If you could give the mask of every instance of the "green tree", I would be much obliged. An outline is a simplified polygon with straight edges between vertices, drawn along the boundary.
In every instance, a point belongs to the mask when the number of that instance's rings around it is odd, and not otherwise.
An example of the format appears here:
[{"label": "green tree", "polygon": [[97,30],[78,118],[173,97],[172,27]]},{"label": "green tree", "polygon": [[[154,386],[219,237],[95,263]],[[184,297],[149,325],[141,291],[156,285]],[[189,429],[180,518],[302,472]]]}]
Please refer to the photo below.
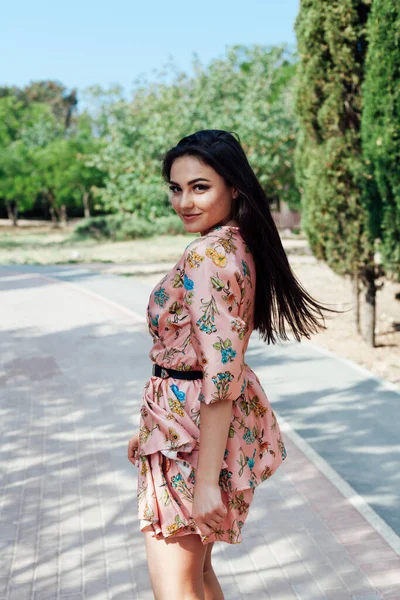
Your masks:
[{"label": "green tree", "polygon": [[32,82],[23,88],[19,88],[16,86],[4,86],[0,87],[0,98],[13,97],[22,103],[24,108],[32,104],[47,104],[51,109],[51,111],[58,123],[60,123],[64,129],[68,129],[75,113],[78,102],[76,89],[69,90],[59,82],[50,80]]},{"label": "green tree", "polygon": [[64,187],[63,195],[65,198],[67,206],[73,204],[83,207],[84,216],[87,218],[91,216],[91,209],[96,193],[103,187],[106,175],[96,167],[90,165],[90,156],[95,155],[101,150],[104,145],[104,138],[96,137],[93,133],[94,123],[92,118],[85,110],[77,119],[68,138],[68,152],[66,158],[64,171],[63,175]]},{"label": "green tree", "polygon": [[15,96],[0,96],[0,148],[4,148],[6,147],[18,138],[23,110],[23,105]]},{"label": "green tree", "polygon": [[165,185],[160,176],[160,159],[167,148],[177,143],[180,138],[200,129],[211,128],[227,129],[238,133],[248,154],[253,167],[271,200],[278,205],[280,200],[286,200],[292,208],[298,206],[300,199],[294,180],[293,156],[295,147],[296,121],[292,105],[292,91],[295,72],[295,57],[284,48],[233,46],[224,59],[212,61],[206,69],[195,59],[193,78],[179,72],[172,83],[164,84],[160,75],[156,84],[141,80],[137,83],[132,103],[117,99],[112,105],[105,103],[109,125],[103,149],[92,157],[91,164],[107,174],[105,186],[99,190],[97,197],[106,211],[114,212],[120,210],[134,213],[149,218],[165,215],[171,212]]},{"label": "green tree", "polygon": [[36,171],[39,182],[40,191],[48,203],[53,225],[66,224],[68,209],[83,209],[85,216],[90,216],[90,201],[94,186],[98,188],[103,184],[104,174],[95,167],[86,164],[88,155],[97,152],[102,142],[92,136],[90,115],[84,114],[79,116],[68,136],[57,137],[41,147],[37,146],[35,152]]},{"label": "green tree", "polygon": [[379,248],[386,271],[400,279],[400,101],[400,6],[397,0],[374,0],[368,24],[368,37],[369,43],[366,61],[366,75],[363,87],[364,106],[362,116],[362,135],[363,151],[370,163],[370,185],[366,187],[366,201],[371,216],[370,221],[371,234],[382,241]]},{"label": "green tree", "polygon": [[[374,240],[368,227],[369,215],[363,193],[365,186],[365,162],[362,155],[360,128],[362,108],[361,86],[364,78],[367,43],[366,26],[370,9],[370,0],[333,0],[327,3],[316,0],[301,0],[300,10],[295,23],[300,59],[297,75],[295,106],[299,121],[299,133],[295,156],[296,177],[302,196],[302,223],[313,253],[328,264],[336,273],[350,277],[353,283],[357,329],[374,345],[375,301],[375,279],[380,274],[374,260]],[[367,322],[361,332],[359,316],[359,283],[363,283],[368,311]]]},{"label": "green tree", "polygon": [[39,103],[26,105],[21,101],[12,96],[3,96],[0,100],[1,123],[0,128],[0,198],[6,207],[8,216],[15,227],[17,223],[18,213],[32,208],[40,190],[37,167],[36,150],[56,139],[64,134],[51,109],[47,104]]},{"label": "green tree", "polygon": [[34,167],[34,157],[32,151],[24,144],[22,140],[16,140],[10,144],[7,148],[0,148],[0,198],[3,198],[7,211],[8,217],[12,222],[15,227],[17,224],[18,212],[32,208],[37,194],[39,190],[39,182]]},{"label": "green tree", "polygon": [[21,90],[10,88],[0,88],[0,199],[6,207],[9,218],[17,225],[18,212],[31,209],[38,198],[44,199],[48,206],[54,223],[65,223],[68,209],[83,209],[85,215],[90,217],[90,206],[93,196],[93,189],[101,188],[104,174],[95,167],[86,165],[87,155],[97,152],[103,140],[95,135],[93,120],[87,113],[78,116],[71,120],[72,109],[75,105],[70,95],[64,96],[65,87],[58,85],[48,85],[52,82],[41,82]]}]

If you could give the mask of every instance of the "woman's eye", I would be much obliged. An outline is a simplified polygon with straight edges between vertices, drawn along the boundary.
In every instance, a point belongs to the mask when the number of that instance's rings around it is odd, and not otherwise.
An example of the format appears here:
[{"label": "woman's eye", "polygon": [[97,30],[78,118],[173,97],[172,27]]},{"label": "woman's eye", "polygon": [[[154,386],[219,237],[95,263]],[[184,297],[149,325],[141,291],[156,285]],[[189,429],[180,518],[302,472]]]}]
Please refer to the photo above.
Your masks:
[{"label": "woman's eye", "polygon": [[[208,188],[208,186],[201,184],[197,184],[192,187],[196,188],[200,188],[202,190],[207,190]],[[169,186],[170,191],[175,192],[176,189],[181,189],[177,187],[179,186],[170,185],[172,186]]]}]

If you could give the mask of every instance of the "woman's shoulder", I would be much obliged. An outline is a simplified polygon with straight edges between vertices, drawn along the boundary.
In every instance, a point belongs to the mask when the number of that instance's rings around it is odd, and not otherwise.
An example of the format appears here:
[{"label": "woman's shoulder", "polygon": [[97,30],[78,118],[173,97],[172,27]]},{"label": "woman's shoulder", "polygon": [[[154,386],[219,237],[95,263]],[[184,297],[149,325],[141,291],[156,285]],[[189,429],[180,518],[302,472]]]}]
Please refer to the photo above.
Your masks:
[{"label": "woman's shoulder", "polygon": [[189,250],[195,247],[202,248],[211,246],[212,247],[220,247],[224,248],[229,252],[240,250],[241,246],[245,244],[239,228],[238,227],[220,226],[211,230],[207,233],[193,240],[185,248]]},{"label": "woman's shoulder", "polygon": [[243,265],[249,255],[249,251],[245,242],[242,237],[239,228],[223,227],[221,228],[216,228],[208,233],[194,240],[185,248],[184,255],[184,263],[188,268],[198,270],[201,266],[201,271],[218,269],[222,271],[231,271],[232,275],[236,271],[242,271]]}]

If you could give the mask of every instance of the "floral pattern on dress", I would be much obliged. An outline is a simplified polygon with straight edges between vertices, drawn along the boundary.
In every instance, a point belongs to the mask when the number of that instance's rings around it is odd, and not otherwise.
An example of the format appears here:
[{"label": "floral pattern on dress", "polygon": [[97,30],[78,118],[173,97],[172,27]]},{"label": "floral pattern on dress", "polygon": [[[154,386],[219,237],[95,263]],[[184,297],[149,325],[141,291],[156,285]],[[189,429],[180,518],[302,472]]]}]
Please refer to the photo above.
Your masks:
[{"label": "floral pattern on dress", "polygon": [[241,533],[256,487],[273,475],[286,456],[286,450],[275,414],[257,376],[245,361],[245,354],[253,327],[256,280],[255,263],[238,227],[217,227],[188,245],[179,261],[152,290],[147,309],[148,330],[154,341],[149,356],[152,361],[164,367],[180,370],[201,370],[204,379],[186,380],[151,376],[145,383],[142,397],[139,444],[138,508],[141,530],[150,529],[155,536],[186,535],[198,531],[191,514],[201,431],[200,405],[232,399],[232,412],[224,457],[221,464],[219,483],[228,512],[224,521],[211,536],[201,536],[202,542],[221,541],[238,544],[242,539]]}]

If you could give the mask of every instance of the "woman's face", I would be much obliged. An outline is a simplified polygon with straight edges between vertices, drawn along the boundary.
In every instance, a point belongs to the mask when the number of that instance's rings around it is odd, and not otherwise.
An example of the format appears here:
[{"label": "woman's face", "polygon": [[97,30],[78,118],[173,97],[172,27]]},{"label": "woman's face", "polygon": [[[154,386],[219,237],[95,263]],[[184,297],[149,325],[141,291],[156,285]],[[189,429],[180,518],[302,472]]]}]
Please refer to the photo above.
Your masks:
[{"label": "woman's face", "polygon": [[[211,228],[217,224],[226,225],[224,224],[236,225],[237,223],[230,219],[232,197],[237,197],[238,193],[236,189],[227,185],[222,177],[211,167],[194,156],[185,155],[174,160],[170,173],[170,198],[173,208],[182,220],[187,231],[192,233],[199,232],[203,235]],[[186,215],[195,215],[189,219],[185,218]]]}]

